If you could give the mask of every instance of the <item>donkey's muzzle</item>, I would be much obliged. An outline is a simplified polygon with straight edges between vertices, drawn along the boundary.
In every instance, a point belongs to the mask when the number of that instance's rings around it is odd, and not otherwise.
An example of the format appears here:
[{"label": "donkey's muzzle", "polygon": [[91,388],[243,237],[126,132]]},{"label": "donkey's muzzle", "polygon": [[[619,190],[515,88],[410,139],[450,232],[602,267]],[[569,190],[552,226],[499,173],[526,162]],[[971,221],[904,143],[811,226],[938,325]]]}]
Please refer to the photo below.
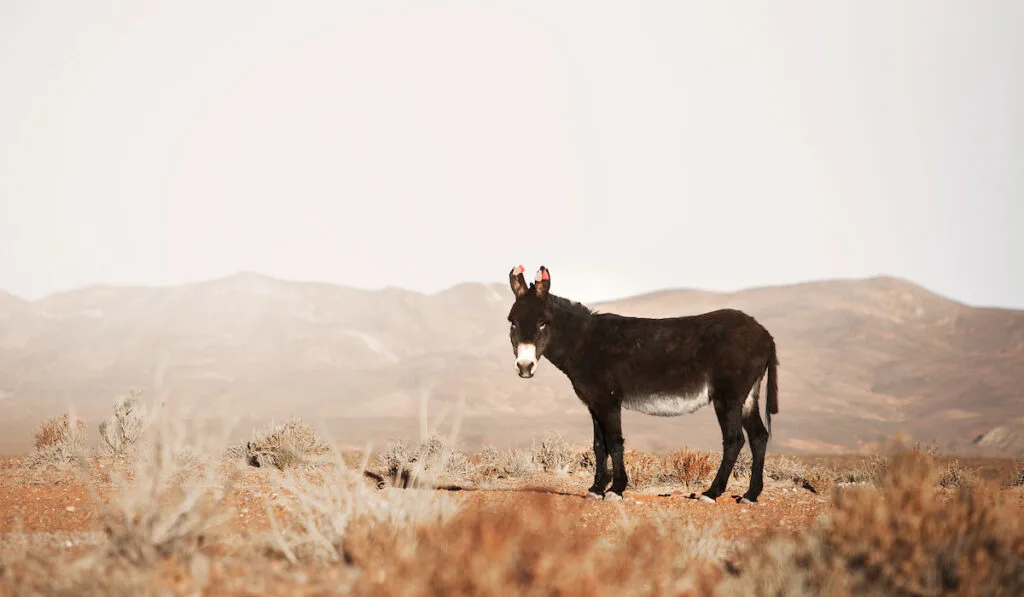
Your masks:
[{"label": "donkey's muzzle", "polygon": [[516,365],[520,378],[528,378],[532,377],[537,365],[537,356],[535,344],[524,343],[517,345],[516,354]]},{"label": "donkey's muzzle", "polygon": [[526,379],[533,377],[537,364],[535,361],[529,362],[525,362],[517,361],[516,366],[520,377]]}]

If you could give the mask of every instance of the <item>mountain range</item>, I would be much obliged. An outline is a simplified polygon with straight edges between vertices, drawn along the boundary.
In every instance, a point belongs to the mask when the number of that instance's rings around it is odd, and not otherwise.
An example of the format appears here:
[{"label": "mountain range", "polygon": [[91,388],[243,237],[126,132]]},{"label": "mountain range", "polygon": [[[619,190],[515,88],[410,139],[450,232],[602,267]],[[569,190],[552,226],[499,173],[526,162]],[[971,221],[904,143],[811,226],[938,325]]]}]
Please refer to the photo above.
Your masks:
[{"label": "mountain range", "polygon": [[[351,444],[417,434],[422,407],[431,421],[447,411],[447,423],[461,414],[461,437],[469,443],[526,443],[551,429],[587,446],[591,421],[563,375],[543,359],[533,380],[522,380],[515,375],[506,317],[513,295],[506,284],[462,284],[432,295],[398,289],[362,290],[322,283],[292,282],[247,272],[226,278],[172,287],[89,287],[27,302],[0,291],[0,451],[21,451],[30,445],[32,430],[40,421],[70,409],[91,423],[108,414],[115,395],[139,387],[151,397],[191,407],[197,416],[232,413],[258,422],[297,415],[324,426],[332,437]],[[597,311],[652,317],[687,315],[724,307],[739,308],[759,319],[776,338],[780,361],[780,413],[773,418],[773,448],[780,451],[831,453],[869,450],[897,431],[950,451],[1024,454],[1024,311],[967,306],[902,279],[879,277],[859,280],[833,280],[721,293],[684,289],[667,290],[591,305]],[[627,447],[671,449],[687,446],[718,449],[720,438],[712,409],[677,418],[659,418],[628,412],[623,415]]]}]

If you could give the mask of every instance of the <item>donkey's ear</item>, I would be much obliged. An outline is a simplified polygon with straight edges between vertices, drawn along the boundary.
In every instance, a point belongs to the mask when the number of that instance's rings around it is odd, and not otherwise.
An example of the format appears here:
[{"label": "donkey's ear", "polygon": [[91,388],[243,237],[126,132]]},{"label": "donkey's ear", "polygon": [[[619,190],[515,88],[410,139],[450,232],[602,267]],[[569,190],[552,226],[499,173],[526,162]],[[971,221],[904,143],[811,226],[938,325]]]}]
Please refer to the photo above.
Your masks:
[{"label": "donkey's ear", "polygon": [[517,299],[518,298],[526,294],[529,289],[526,283],[524,275],[524,269],[522,265],[518,265],[510,271],[509,278],[510,282],[510,286]]},{"label": "donkey's ear", "polygon": [[550,274],[546,267],[542,265],[536,274],[535,285],[535,291],[539,299],[546,299],[548,295],[550,287]]}]

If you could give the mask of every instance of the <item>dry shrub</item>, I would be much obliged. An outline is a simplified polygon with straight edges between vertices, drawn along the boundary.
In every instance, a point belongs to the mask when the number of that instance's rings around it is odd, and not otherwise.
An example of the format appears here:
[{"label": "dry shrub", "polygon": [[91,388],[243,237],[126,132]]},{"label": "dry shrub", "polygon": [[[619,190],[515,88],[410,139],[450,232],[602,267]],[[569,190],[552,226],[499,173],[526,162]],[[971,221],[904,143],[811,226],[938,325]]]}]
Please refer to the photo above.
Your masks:
[{"label": "dry shrub", "polygon": [[674,482],[674,467],[668,459],[654,454],[633,450],[629,450],[624,453],[623,458],[628,480],[628,487],[635,489],[643,489],[666,483]]},{"label": "dry shrub", "polygon": [[[154,593],[139,590],[142,586],[155,580],[154,570],[141,570],[119,562],[98,560],[91,550],[87,556],[75,556],[63,550],[36,548],[21,551],[13,545],[6,547],[7,537],[0,544],[0,594],[7,595],[70,597],[129,597]],[[192,584],[189,579],[180,584],[186,587]]]},{"label": "dry shrub", "polygon": [[868,458],[867,462],[863,465],[862,474],[864,481],[877,482],[886,476],[891,464],[891,460],[890,456],[883,454],[873,454]]},{"label": "dry shrub", "polygon": [[463,511],[447,525],[422,525],[412,538],[384,541],[373,530],[353,529],[347,554],[355,565],[365,571],[356,582],[355,594],[392,594],[399,582],[405,595],[459,595],[502,596],[535,595],[710,595],[712,586],[722,574],[718,561],[724,545],[713,532],[695,530],[674,516],[661,525],[657,520],[638,523],[627,522],[609,530],[602,540],[580,531],[575,515],[565,512],[564,507],[543,498],[525,497],[513,504]]},{"label": "dry shrub", "polygon": [[803,482],[807,472],[807,466],[795,458],[784,455],[767,455],[764,464],[764,474],[767,478],[778,481],[797,483]]},{"label": "dry shrub", "polygon": [[214,545],[223,537],[224,523],[232,518],[232,511],[225,498],[229,490],[229,481],[198,455],[205,454],[206,436],[191,437],[181,428],[166,424],[137,444],[130,472],[113,480],[119,490],[111,492],[108,486],[101,497],[98,486],[87,485],[98,508],[96,520],[102,532],[91,538],[82,552],[64,551],[63,546],[33,549],[8,560],[6,553],[0,560],[0,585],[13,589],[13,594],[78,596],[168,594],[155,589],[155,584],[172,585],[182,594],[200,594],[210,579]]},{"label": "dry shrub", "polygon": [[116,457],[121,457],[130,455],[141,438],[149,423],[149,416],[146,408],[139,399],[142,392],[134,389],[115,398],[113,405],[113,412],[110,418],[100,423],[99,430],[102,442],[101,449],[107,456]]},{"label": "dry shrub", "polygon": [[816,464],[806,470],[803,476],[803,486],[819,494],[828,494],[837,484],[840,474],[832,467],[820,464]]},{"label": "dry shrub", "polygon": [[375,455],[373,462],[373,467],[377,472],[390,479],[397,479],[404,469],[409,460],[409,450],[406,444],[403,440],[393,440],[385,444],[384,448]]},{"label": "dry shrub", "polygon": [[493,446],[485,446],[479,453],[481,475],[486,478],[511,479],[528,477],[536,472],[537,466],[533,459],[531,452],[517,448],[499,449]]},{"label": "dry shrub", "polygon": [[880,489],[855,487],[834,493],[834,514],[797,538],[776,536],[755,543],[738,558],[743,567],[740,573],[722,586],[724,594],[781,595],[1024,595],[1024,521],[1013,504],[987,483],[961,488],[955,499],[945,499],[936,484],[942,475],[928,451],[912,451],[891,457],[887,473],[879,480]]},{"label": "dry shrub", "polygon": [[854,463],[846,465],[838,465],[834,468],[836,475],[836,482],[840,484],[863,484],[876,482],[883,476],[888,468],[889,456],[878,454],[874,454],[863,459],[859,459]]},{"label": "dry shrub", "polygon": [[468,475],[474,469],[467,456],[442,435],[436,433],[411,451],[404,441],[398,440],[389,442],[374,458],[373,469],[395,485],[406,486],[412,484],[430,485],[443,475],[458,476]]},{"label": "dry shrub", "polygon": [[533,459],[543,471],[558,474],[567,474],[572,472],[576,464],[575,452],[572,446],[562,438],[561,434],[553,433],[542,439],[539,443],[535,440],[533,447]]},{"label": "dry shrub", "polygon": [[574,451],[573,460],[574,464],[577,470],[580,470],[594,472],[595,468],[595,457],[592,449],[584,449]]},{"label": "dry shrub", "polygon": [[[387,542],[407,535],[419,524],[442,524],[456,512],[462,501],[452,495],[436,493],[430,489],[407,489],[387,488],[381,491],[371,488],[363,479],[361,472],[347,468],[339,457],[328,468],[301,472],[292,471],[272,477],[276,489],[277,501],[267,504],[273,531],[266,540],[269,553],[285,558],[294,564],[330,561],[350,561],[348,542],[351,529],[357,526],[377,540]],[[272,506],[277,506],[280,518]]]},{"label": "dry shrub", "polygon": [[473,469],[466,454],[457,447],[454,442],[439,433],[435,433],[427,441],[422,442],[410,462],[415,465],[415,470],[424,474],[428,472],[457,476],[466,475]]},{"label": "dry shrub", "polygon": [[65,442],[74,441],[79,437],[84,437],[87,432],[86,422],[76,419],[67,413],[44,422],[35,432],[34,447],[39,450]]},{"label": "dry shrub", "polygon": [[[817,464],[809,468],[809,472],[819,466],[819,473],[823,470],[827,470],[834,475],[833,484],[838,485],[863,484],[877,484],[885,475],[888,469],[891,456],[887,454],[874,454],[863,457],[859,457],[850,461],[841,461],[832,463],[828,465]],[[906,448],[899,444],[895,444],[895,451],[904,451]]]},{"label": "dry shrub", "polygon": [[687,486],[709,482],[716,470],[717,464],[715,456],[710,453],[694,450],[685,447],[682,451],[675,452],[669,456],[673,468],[679,481]]},{"label": "dry shrub", "polygon": [[1019,460],[1015,466],[1015,472],[1011,474],[1009,478],[1003,485],[1003,487],[1008,488],[1020,487],[1024,486],[1024,460]]},{"label": "dry shrub", "polygon": [[[752,456],[748,448],[744,447],[739,453],[736,460],[733,468],[731,474],[733,478],[738,480],[743,479],[749,479],[752,471]],[[716,462],[716,468],[720,463],[721,462]]]},{"label": "dry shrub", "polygon": [[105,556],[124,560],[134,565],[149,566],[164,558],[174,556],[188,560],[201,555],[203,545],[212,541],[232,515],[232,509],[225,499],[231,490],[232,475],[225,475],[214,466],[211,438],[204,436],[191,437],[182,423],[162,422],[153,435],[135,446],[136,457],[129,478],[114,479],[114,485],[126,488],[112,501],[95,499],[102,504],[98,519],[109,540]]},{"label": "dry shrub", "polygon": [[[254,433],[252,440],[246,443],[243,454],[246,461],[252,467],[270,467],[284,470],[297,467],[311,460],[328,455],[331,451],[331,446],[322,440],[310,426],[297,418],[293,418],[281,424],[270,424]],[[237,447],[233,453],[239,453]]]},{"label": "dry shrub", "polygon": [[972,470],[962,466],[959,460],[954,458],[949,461],[944,472],[939,480],[939,485],[944,488],[950,489],[967,487],[977,482],[978,478],[976,473]]},{"label": "dry shrub", "polygon": [[46,421],[36,430],[34,442],[35,450],[27,458],[26,463],[30,468],[51,467],[63,469],[83,464],[87,458],[85,454],[87,434],[87,427],[85,423],[69,414],[65,414]]}]

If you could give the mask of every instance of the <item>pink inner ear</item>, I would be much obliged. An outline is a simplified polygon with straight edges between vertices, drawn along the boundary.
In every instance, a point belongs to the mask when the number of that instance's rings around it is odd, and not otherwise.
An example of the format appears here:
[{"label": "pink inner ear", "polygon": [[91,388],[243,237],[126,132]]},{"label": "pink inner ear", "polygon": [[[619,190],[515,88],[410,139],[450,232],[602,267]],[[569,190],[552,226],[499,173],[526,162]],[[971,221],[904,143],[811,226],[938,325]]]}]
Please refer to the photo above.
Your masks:
[{"label": "pink inner ear", "polygon": [[541,275],[541,279],[544,280],[550,280],[549,274],[547,270],[542,270]]},{"label": "pink inner ear", "polygon": [[525,268],[521,265],[522,264],[518,265],[515,272],[514,271],[514,275],[519,275],[523,273]]}]

